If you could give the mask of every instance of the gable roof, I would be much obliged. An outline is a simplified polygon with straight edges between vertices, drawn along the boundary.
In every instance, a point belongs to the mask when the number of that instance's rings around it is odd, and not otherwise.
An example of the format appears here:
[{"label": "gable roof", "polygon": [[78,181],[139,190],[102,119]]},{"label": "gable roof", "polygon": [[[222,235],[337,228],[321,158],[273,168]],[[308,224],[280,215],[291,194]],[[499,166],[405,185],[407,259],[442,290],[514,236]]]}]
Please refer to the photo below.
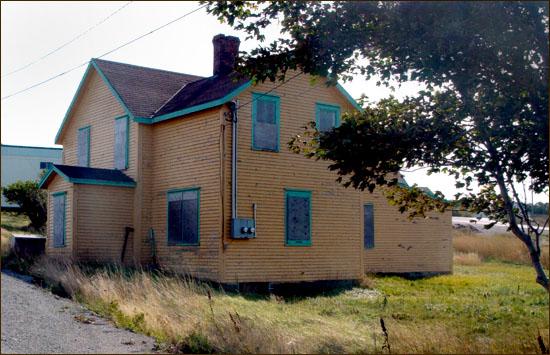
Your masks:
[{"label": "gable roof", "polygon": [[[59,142],[60,136],[84,85],[92,69],[95,69],[129,117],[136,122],[151,124],[221,105],[227,103],[251,85],[251,80],[239,77],[235,72],[229,75],[204,78],[199,76],[156,69],[98,59],[92,59],[71,102],[55,138],[55,143]],[[343,87],[337,84],[336,88],[355,108],[361,111],[362,109]]]},{"label": "gable roof", "polygon": [[123,173],[122,171],[113,169],[105,169],[64,165],[58,164],[51,164],[47,172],[39,183],[39,188],[46,188],[51,180],[54,173],[60,176],[65,180],[72,183],[77,184],[105,185],[110,186],[133,187],[136,185],[135,181]]},{"label": "gable roof", "polygon": [[138,117],[152,117],[157,110],[179,90],[183,88],[188,84],[204,78],[199,76],[168,71],[115,62],[98,59],[91,60],[96,64],[102,74],[120,97],[133,116]]}]

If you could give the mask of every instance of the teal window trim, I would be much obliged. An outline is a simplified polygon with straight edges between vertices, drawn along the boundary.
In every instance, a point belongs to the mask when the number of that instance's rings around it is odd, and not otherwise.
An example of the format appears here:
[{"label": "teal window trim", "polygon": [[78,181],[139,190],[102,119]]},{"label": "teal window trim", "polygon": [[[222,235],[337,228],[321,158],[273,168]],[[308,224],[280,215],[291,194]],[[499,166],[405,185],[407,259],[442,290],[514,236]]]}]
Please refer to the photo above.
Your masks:
[{"label": "teal window trim", "polygon": [[[260,93],[252,93],[252,131],[251,129],[252,137],[252,150],[260,151],[275,152],[279,152],[280,148],[280,96],[271,95]],[[264,100],[271,101],[275,103],[275,121],[277,128],[277,145],[276,149],[269,149],[257,147],[254,137],[254,134],[256,122],[257,102],[259,100]]]},{"label": "teal window trim", "polygon": [[[292,189],[285,189],[285,201],[284,199],[285,207],[285,246],[312,246],[311,234],[312,236],[312,205],[311,192],[310,190]],[[309,201],[309,236],[308,240],[300,241],[293,240],[289,240],[288,231],[288,205],[287,200],[289,196],[302,197],[307,197]]]},{"label": "teal window trim", "polygon": [[[66,220],[67,200],[67,193],[68,192],[65,191],[61,192],[57,192],[52,194],[52,197],[63,196],[64,200],[63,219],[63,236],[62,243],[63,244],[55,246],[55,241],[51,241],[54,248],[62,248],[66,247]],[[55,231],[55,227],[53,227],[54,232]],[[54,218],[54,224],[55,222],[55,216]]]},{"label": "teal window trim", "polygon": [[367,206],[371,206],[372,208],[372,245],[367,245],[366,238],[365,239],[366,234],[365,225],[365,221],[363,220],[363,239],[364,249],[374,249],[375,245],[375,230],[374,215],[375,217],[374,204],[372,203],[364,203],[363,206],[363,219],[365,218],[365,207]]},{"label": "teal window trim", "polygon": [[[168,246],[200,246],[200,187],[192,187],[188,188],[183,188],[168,190],[166,193],[166,240]],[[169,237],[169,200],[168,198],[169,194],[174,193],[184,192],[188,191],[197,191],[197,243],[184,243],[170,242]]]},{"label": "teal window trim", "polygon": [[[91,125],[87,125],[89,126],[85,126],[78,129],[79,132],[85,130],[87,130],[87,163],[86,167],[90,167],[91,163]],[[77,140],[77,153],[78,151],[79,142]]]},{"label": "teal window trim", "polygon": [[340,117],[341,113],[341,109],[339,105],[331,104],[320,102],[316,102],[315,112],[316,124],[317,129],[319,129],[320,125],[320,111],[322,110],[333,111],[335,112],[335,126],[333,127],[339,127],[341,118]]},{"label": "teal window trim", "polygon": [[129,115],[123,115],[115,118],[115,121],[122,119],[126,119],[126,135],[125,156],[125,168],[121,170],[127,170],[129,167],[129,151],[130,131],[130,119]]}]

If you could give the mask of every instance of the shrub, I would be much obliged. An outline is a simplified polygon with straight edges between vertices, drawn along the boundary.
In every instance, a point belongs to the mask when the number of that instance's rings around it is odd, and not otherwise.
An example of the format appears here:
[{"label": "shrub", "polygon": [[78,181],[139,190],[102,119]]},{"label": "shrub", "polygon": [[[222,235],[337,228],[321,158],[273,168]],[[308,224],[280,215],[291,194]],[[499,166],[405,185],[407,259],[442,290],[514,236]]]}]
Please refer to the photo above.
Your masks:
[{"label": "shrub", "polygon": [[31,180],[26,181],[18,181],[9,185],[1,190],[3,194],[9,202],[18,204],[20,206],[22,213],[26,215],[30,220],[30,224],[29,228],[43,234],[47,218],[47,196],[45,192],[38,187],[38,182]]}]

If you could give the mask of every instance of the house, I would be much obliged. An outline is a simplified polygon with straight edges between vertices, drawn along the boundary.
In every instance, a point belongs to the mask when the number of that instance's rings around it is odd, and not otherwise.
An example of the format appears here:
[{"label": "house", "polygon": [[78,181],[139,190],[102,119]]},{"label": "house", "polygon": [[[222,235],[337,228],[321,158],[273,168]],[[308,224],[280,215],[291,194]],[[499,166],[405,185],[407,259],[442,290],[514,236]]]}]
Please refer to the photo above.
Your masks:
[{"label": "house", "polygon": [[49,192],[48,255],[82,261],[119,262],[141,265],[155,261],[163,268],[225,283],[256,282],[286,282],[359,279],[365,272],[452,272],[451,213],[433,214],[427,219],[409,221],[381,195],[344,188],[335,181],[337,175],[327,169],[328,163],[309,159],[291,152],[285,147],[292,136],[303,131],[303,126],[315,119],[323,130],[338,124],[342,114],[360,108],[340,85],[328,87],[320,79],[314,85],[306,75],[300,75],[284,84],[267,82],[253,85],[247,80],[239,79],[232,70],[239,45],[239,38],[220,35],[213,38],[214,54],[213,76],[206,78],[96,59],[92,59],[63,120],[54,142],[64,146],[62,165],[53,165],[40,184]]},{"label": "house", "polygon": [[[29,146],[6,145],[1,144],[1,183],[3,187],[20,180],[34,180],[38,179],[43,168],[49,163],[62,163],[62,148],[37,147]],[[12,203],[8,203],[2,194],[1,205],[2,209],[15,209],[20,206]]]}]

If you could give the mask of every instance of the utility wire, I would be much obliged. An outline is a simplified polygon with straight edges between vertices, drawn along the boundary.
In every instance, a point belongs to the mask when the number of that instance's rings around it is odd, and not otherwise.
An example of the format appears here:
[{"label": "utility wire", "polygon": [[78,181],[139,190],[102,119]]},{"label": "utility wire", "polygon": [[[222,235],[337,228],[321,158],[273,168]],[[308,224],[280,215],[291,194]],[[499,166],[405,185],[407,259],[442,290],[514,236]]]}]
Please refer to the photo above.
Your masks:
[{"label": "utility wire", "polygon": [[[98,59],[110,54],[145,37],[182,19],[194,13],[207,6],[207,3],[175,19],[140,36],[113,49],[95,58]],[[89,60],[83,63],[65,71],[47,79],[43,81],[32,85],[24,89],[18,91],[14,93],[8,95],[1,98],[1,100],[4,100],[37,87],[42,85],[57,78],[67,74],[89,63]]]},{"label": "utility wire", "polygon": [[2,78],[9,76],[13,74],[21,71],[39,62],[62,49],[74,42],[88,33],[92,30],[105,22],[119,12],[129,5],[133,1],[129,1],[121,7],[116,10],[106,17],[99,22],[93,25],[86,30],[67,42],[58,47],[37,59],[17,69],[7,73],[1,76]]},{"label": "utility wire", "polygon": [[251,100],[243,104],[238,106],[237,109],[239,109],[250,104],[258,99],[263,96],[267,95],[272,92],[276,89],[284,85],[285,85],[297,77],[303,74],[304,73],[300,71],[289,79],[280,83],[268,91],[264,93],[258,94],[258,96]]}]

